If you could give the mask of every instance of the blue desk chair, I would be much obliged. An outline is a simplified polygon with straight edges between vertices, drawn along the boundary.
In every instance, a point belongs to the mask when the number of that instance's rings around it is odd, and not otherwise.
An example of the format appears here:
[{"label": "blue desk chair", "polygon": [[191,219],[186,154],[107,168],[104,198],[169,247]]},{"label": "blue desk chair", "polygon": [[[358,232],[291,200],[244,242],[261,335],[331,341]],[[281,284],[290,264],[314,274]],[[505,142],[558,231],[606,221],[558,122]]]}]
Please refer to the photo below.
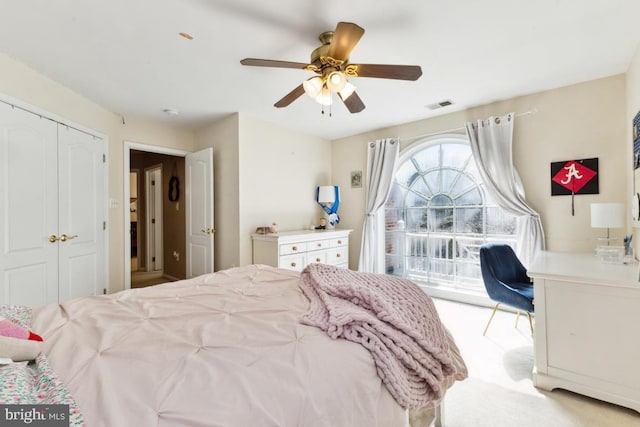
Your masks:
[{"label": "blue desk chair", "polygon": [[516,328],[521,311],[526,311],[529,320],[532,336],[533,334],[533,326],[530,314],[534,312],[534,293],[533,284],[527,274],[527,270],[522,264],[511,247],[507,244],[495,243],[489,243],[480,247],[480,266],[485,287],[491,300],[497,302],[483,333],[485,335],[494,316],[500,304],[505,304],[517,309]]}]

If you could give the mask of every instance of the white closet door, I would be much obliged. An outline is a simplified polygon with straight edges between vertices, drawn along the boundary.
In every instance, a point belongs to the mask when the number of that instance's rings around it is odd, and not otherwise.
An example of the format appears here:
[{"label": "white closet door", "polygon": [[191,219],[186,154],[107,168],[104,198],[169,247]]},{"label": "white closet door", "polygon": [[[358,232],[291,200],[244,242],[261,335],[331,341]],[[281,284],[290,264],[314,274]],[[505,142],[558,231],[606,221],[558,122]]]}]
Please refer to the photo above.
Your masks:
[{"label": "white closet door", "polygon": [[106,149],[104,140],[60,124],[58,132],[59,190],[59,289],[60,302],[74,298],[101,293],[106,286],[104,243],[106,230],[104,229],[106,196],[105,189],[106,164],[103,156]]},{"label": "white closet door", "polygon": [[187,278],[213,272],[214,260],[214,254],[213,189],[213,150],[209,148],[204,150],[186,155],[185,161],[186,213],[187,221],[186,225],[187,229],[186,253],[187,257]]},{"label": "white closet door", "polygon": [[50,236],[57,236],[58,224],[58,200],[56,123],[40,116],[0,103],[0,271],[0,303],[33,306],[58,302],[58,243],[49,241]]}]

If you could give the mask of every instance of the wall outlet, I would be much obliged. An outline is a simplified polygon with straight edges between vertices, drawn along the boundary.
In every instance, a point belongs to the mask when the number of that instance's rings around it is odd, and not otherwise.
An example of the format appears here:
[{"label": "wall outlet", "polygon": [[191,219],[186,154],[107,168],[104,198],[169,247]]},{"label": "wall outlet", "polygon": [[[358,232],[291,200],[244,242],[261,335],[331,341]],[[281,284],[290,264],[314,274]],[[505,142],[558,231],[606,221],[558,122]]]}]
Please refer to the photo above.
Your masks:
[{"label": "wall outlet", "polygon": [[174,251],[173,254],[174,259],[177,261],[179,261],[180,255],[177,251]]}]

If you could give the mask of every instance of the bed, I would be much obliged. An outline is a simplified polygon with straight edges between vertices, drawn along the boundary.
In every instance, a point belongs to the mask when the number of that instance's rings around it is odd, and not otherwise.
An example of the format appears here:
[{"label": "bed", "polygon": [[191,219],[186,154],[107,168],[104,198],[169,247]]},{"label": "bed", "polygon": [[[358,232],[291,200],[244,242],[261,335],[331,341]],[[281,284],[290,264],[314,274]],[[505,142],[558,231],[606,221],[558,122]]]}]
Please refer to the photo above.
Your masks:
[{"label": "bed", "polygon": [[[32,309],[31,327],[44,338],[43,353],[77,403],[87,427],[136,426],[267,426],[354,427],[430,425],[429,410],[436,406],[442,395],[420,408],[403,409],[382,381],[370,351],[361,345],[345,339],[332,339],[320,328],[301,323],[310,306],[309,298],[301,290],[301,273],[260,265],[250,265],[176,282],[100,296],[80,298],[58,305],[50,305]],[[466,368],[453,339],[447,332],[447,346],[454,369],[441,378],[438,386],[443,393],[456,381],[466,378]]]}]

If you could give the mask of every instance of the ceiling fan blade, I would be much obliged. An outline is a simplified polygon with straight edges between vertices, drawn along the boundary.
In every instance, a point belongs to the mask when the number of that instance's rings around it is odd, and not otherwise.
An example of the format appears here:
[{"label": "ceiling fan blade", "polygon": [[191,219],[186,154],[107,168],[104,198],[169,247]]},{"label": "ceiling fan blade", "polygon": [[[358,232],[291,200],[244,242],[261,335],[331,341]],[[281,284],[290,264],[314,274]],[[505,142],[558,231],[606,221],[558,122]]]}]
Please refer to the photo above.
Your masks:
[{"label": "ceiling fan blade", "polygon": [[309,64],[304,63],[284,61],[263,59],[250,58],[246,58],[242,60],[241,59],[240,64],[248,66],[256,66],[269,67],[284,68],[305,69]]},{"label": "ceiling fan blade", "polygon": [[364,110],[365,106],[361,99],[354,91],[350,96],[345,99],[342,98],[338,92],[338,95],[343,102],[347,108],[351,113],[356,113],[360,112]]},{"label": "ceiling fan blade", "polygon": [[334,59],[343,61],[347,59],[353,49],[364,33],[364,29],[353,23],[345,22],[339,22],[333,35],[331,43],[328,50],[327,56],[328,56]]},{"label": "ceiling fan blade", "polygon": [[305,93],[302,83],[301,84],[274,104],[275,107],[280,108],[285,107],[289,105],[298,98]]},{"label": "ceiling fan blade", "polygon": [[347,74],[359,77],[367,77],[391,79],[409,80],[416,81],[422,74],[421,66],[409,65],[370,64],[349,64],[347,67]]}]

